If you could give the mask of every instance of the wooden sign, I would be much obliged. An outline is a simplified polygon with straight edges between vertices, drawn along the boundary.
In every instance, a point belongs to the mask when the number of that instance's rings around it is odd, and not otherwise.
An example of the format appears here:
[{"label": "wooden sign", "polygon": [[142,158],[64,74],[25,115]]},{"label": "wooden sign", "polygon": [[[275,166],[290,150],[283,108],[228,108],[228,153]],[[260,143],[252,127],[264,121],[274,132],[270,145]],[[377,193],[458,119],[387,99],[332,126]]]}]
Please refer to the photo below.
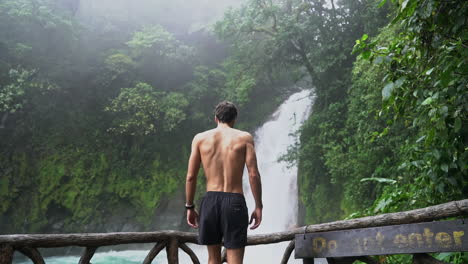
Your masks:
[{"label": "wooden sign", "polygon": [[393,254],[421,253],[438,252],[457,252],[468,251],[468,219],[462,220],[443,221],[378,227],[326,232],[303,234],[297,234],[295,237],[295,258],[312,258],[335,257],[358,256]]}]

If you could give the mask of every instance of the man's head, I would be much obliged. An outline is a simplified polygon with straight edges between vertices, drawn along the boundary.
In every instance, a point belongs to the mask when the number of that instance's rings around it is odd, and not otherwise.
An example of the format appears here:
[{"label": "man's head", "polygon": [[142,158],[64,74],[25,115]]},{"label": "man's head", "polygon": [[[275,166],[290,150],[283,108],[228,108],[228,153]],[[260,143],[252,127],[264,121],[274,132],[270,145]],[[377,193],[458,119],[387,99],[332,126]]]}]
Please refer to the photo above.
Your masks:
[{"label": "man's head", "polygon": [[216,107],[214,111],[215,116],[215,120],[218,122],[233,125],[235,120],[236,120],[237,114],[237,109],[235,105],[231,102],[227,101],[224,101],[219,103]]}]

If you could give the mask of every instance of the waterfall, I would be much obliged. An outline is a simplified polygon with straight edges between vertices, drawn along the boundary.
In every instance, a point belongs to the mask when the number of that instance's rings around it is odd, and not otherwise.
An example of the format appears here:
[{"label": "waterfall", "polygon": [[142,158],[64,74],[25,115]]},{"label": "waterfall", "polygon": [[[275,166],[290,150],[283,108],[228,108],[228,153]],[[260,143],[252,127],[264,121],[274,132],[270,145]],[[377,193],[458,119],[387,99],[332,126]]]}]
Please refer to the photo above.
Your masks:
[{"label": "waterfall", "polygon": [[[263,218],[262,223],[258,229],[254,230],[249,230],[249,234],[259,234],[283,231],[291,228],[297,226],[298,197],[297,184],[297,166],[289,167],[287,163],[278,161],[278,159],[287,152],[289,146],[295,144],[298,139],[296,133],[302,124],[309,115],[312,102],[312,97],[309,90],[304,90],[290,96],[273,114],[270,120],[255,131],[255,146],[258,164],[262,182]],[[264,263],[278,263],[281,259],[283,252],[289,242],[264,246],[246,247],[245,264]],[[255,205],[248,181],[248,175],[245,169],[244,174],[244,191],[250,214],[255,207]],[[290,263],[295,262],[290,259]]]}]

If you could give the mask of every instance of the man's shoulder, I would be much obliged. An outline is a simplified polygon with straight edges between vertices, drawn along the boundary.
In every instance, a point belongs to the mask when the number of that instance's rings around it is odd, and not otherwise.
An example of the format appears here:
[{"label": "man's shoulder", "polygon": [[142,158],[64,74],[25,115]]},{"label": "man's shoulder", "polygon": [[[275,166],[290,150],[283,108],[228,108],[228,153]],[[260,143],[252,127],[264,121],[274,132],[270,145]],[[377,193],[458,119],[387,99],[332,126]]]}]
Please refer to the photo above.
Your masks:
[{"label": "man's shoulder", "polygon": [[248,141],[253,140],[253,137],[249,132],[241,130],[235,129],[238,136],[238,137]]},{"label": "man's shoulder", "polygon": [[194,137],[194,140],[201,140],[212,135],[213,131],[213,129],[209,129],[211,130],[207,130],[202,132],[197,133]]},{"label": "man's shoulder", "polygon": [[[216,130],[215,129],[211,129],[196,134],[193,140],[196,141],[203,141],[204,139],[211,138],[216,134]],[[253,137],[249,132],[233,128],[232,131],[234,131],[234,137],[242,140],[249,141],[253,140]]]}]

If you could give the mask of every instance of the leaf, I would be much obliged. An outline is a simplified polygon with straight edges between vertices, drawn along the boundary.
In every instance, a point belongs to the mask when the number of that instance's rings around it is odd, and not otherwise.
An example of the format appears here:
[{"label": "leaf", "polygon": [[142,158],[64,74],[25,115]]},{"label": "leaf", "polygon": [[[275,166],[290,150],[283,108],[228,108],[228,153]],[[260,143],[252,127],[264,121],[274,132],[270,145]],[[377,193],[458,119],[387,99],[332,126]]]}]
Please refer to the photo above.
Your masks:
[{"label": "leaf", "polygon": [[448,107],[446,106],[442,106],[444,107],[441,107],[439,111],[442,116],[445,117],[448,115]]},{"label": "leaf", "polygon": [[441,168],[441,170],[447,173],[448,171],[448,165],[444,163],[445,164],[442,164],[440,168]]},{"label": "leaf", "polygon": [[428,70],[427,70],[425,74],[428,75],[429,75],[434,71],[435,67],[432,68]]},{"label": "leaf", "polygon": [[430,17],[433,10],[433,5],[432,3],[434,2],[430,2],[426,4],[424,9],[422,10],[421,15],[422,18],[426,18]]},{"label": "leaf", "polygon": [[401,9],[402,11],[406,8],[409,1],[410,0],[404,0],[402,4],[401,5]]},{"label": "leaf", "polygon": [[378,64],[377,65],[382,63],[384,59],[383,56],[379,56],[375,58],[373,62],[374,64]]},{"label": "leaf", "polygon": [[450,261],[449,257],[453,256],[453,255],[457,253],[449,252],[451,253],[439,253],[437,256],[438,259],[445,261]]},{"label": "leaf", "polygon": [[387,1],[388,0],[383,0],[378,4],[378,8],[381,8]]},{"label": "leaf", "polygon": [[394,83],[392,82],[388,83],[384,86],[384,87],[382,91],[382,94],[383,100],[387,100],[391,95],[394,88]]},{"label": "leaf", "polygon": [[376,206],[376,209],[375,207],[374,212],[376,212],[383,211],[387,206],[393,202],[393,200],[391,197],[387,199],[380,200]]},{"label": "leaf", "polygon": [[441,184],[437,185],[437,189],[442,195],[444,193],[445,185],[446,184],[440,183]]},{"label": "leaf", "polygon": [[371,55],[371,51],[370,50],[366,50],[364,51],[363,51],[361,55],[363,59],[367,59],[365,60],[369,59],[370,55]]},{"label": "leaf", "polygon": [[395,88],[397,88],[401,87],[404,82],[405,82],[406,78],[407,77],[401,77],[393,84],[395,84]]},{"label": "leaf", "polygon": [[364,34],[361,38],[362,41],[364,41],[368,39],[368,35],[366,34]]},{"label": "leaf", "polygon": [[364,178],[360,180],[360,182],[373,181],[381,183],[386,183],[395,184],[396,182],[395,180],[386,178],[372,177],[370,178]]},{"label": "leaf", "polygon": [[[400,12],[399,13],[397,17],[394,19],[398,20],[396,21],[404,19],[405,17],[409,17],[413,16],[414,13],[419,2],[418,1],[410,0],[404,0],[401,6]],[[401,3],[401,0],[400,1]]]},{"label": "leaf", "polygon": [[431,97],[429,97],[425,99],[421,104],[422,105],[427,105],[432,103],[433,102],[433,98]]},{"label": "leaf", "polygon": [[455,178],[453,177],[448,177],[447,179],[449,183],[453,185],[453,186],[457,186],[457,182]]},{"label": "leaf", "polygon": [[416,143],[418,143],[425,139],[426,137],[426,135],[424,135],[422,136],[416,140]]},{"label": "leaf", "polygon": [[459,132],[461,128],[462,125],[461,120],[458,116],[457,118],[455,118],[454,128],[455,132]]},{"label": "leaf", "polygon": [[404,162],[400,165],[399,165],[397,169],[400,170],[405,168],[409,165],[408,164],[407,162]]}]

